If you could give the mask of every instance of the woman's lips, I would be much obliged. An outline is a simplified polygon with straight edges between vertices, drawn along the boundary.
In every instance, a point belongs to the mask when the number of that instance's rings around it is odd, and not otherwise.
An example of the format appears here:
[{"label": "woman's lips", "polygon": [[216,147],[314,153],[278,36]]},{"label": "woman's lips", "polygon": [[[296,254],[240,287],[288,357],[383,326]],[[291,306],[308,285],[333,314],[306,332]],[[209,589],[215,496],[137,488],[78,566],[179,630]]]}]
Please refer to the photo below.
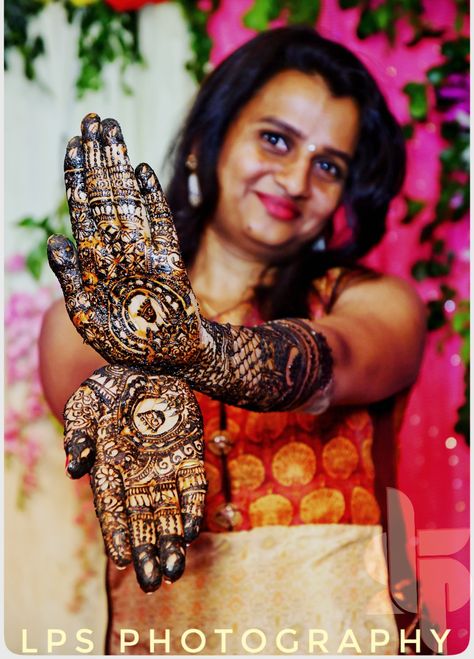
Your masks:
[{"label": "woman's lips", "polygon": [[275,219],[286,222],[296,220],[300,215],[300,209],[291,201],[278,196],[270,195],[260,192],[256,192],[256,194],[262,203],[269,215],[270,215]]}]

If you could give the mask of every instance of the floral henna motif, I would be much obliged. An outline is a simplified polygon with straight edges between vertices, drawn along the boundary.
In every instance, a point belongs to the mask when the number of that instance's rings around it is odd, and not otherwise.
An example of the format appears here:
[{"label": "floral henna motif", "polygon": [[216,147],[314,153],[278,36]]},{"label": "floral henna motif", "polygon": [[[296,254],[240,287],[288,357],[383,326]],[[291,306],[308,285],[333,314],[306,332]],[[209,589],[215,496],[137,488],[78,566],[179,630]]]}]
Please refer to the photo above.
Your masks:
[{"label": "floral henna motif", "polygon": [[170,376],[150,376],[138,370],[116,366],[106,366],[96,371],[69,400],[65,409],[65,444],[68,474],[74,478],[90,473],[96,511],[101,527],[107,552],[118,566],[124,566],[133,560],[139,584],[144,591],[152,591],[160,586],[162,577],[173,582],[183,574],[185,562],[185,546],[197,536],[202,520],[207,485],[203,463],[202,419],[196,399],[186,384]]}]

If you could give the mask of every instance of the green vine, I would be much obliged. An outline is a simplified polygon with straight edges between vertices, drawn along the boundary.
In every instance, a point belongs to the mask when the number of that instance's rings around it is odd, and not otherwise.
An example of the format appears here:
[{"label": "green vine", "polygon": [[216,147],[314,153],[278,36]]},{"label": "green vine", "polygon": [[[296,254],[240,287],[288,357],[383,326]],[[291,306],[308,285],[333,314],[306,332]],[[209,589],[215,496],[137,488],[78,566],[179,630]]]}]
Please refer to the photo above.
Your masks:
[{"label": "green vine", "polygon": [[258,31],[263,31],[267,29],[272,21],[282,17],[289,24],[306,24],[313,27],[320,13],[321,5],[320,0],[314,0],[309,2],[306,0],[255,0],[251,9],[244,15],[243,20],[244,25],[249,28]]},{"label": "green vine", "polygon": [[6,0],[4,5],[5,31],[4,69],[9,69],[8,55],[12,49],[17,49],[23,60],[24,73],[29,80],[37,79],[36,61],[39,56],[45,53],[45,45],[41,36],[31,36],[29,27],[30,21],[38,15],[48,4],[55,3],[63,6],[69,23],[77,23],[79,27],[79,36],[77,53],[80,66],[80,71],[75,83],[78,98],[82,98],[87,91],[97,91],[103,87],[103,72],[106,65],[114,61],[119,61],[122,87],[125,93],[131,93],[131,89],[125,80],[125,71],[132,64],[143,64],[143,59],[139,49],[137,11],[117,12],[101,0]]},{"label": "green vine", "polygon": [[212,47],[212,41],[208,33],[207,28],[209,19],[219,6],[220,0],[211,0],[208,10],[200,9],[195,0],[175,0],[180,6],[187,23],[191,39],[191,48],[194,56],[186,64],[187,69],[198,83],[202,82],[208,70],[210,55]]},{"label": "green vine", "polygon": [[47,260],[47,241],[50,235],[55,234],[60,234],[65,235],[72,239],[68,207],[66,198],[65,196],[51,214],[40,218],[36,218],[29,216],[20,219],[17,223],[18,227],[31,231],[38,236],[35,246],[27,253],[25,264],[27,271],[32,275],[35,280],[40,280],[43,268]]}]

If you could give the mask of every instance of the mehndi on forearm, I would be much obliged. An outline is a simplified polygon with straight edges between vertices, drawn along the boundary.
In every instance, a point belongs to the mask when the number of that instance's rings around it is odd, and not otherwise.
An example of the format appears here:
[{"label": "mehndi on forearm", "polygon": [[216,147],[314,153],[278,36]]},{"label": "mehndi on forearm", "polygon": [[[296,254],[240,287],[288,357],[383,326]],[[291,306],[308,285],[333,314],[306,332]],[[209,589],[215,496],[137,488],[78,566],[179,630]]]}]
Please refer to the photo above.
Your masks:
[{"label": "mehndi on forearm", "polygon": [[229,404],[256,411],[283,411],[299,407],[315,396],[325,397],[331,384],[333,360],[331,351],[323,334],[317,332],[306,322],[299,319],[287,319],[271,321],[255,327],[242,327],[222,324],[202,319],[202,345],[200,359],[179,372],[192,388]]}]

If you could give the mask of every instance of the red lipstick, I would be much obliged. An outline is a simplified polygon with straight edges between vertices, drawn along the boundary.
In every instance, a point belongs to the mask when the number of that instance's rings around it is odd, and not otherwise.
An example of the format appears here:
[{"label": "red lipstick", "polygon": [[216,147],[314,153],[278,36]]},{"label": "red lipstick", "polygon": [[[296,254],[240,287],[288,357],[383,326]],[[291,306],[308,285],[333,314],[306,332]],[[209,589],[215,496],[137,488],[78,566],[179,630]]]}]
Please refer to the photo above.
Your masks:
[{"label": "red lipstick", "polygon": [[277,220],[287,222],[297,219],[300,215],[300,211],[297,205],[290,200],[279,196],[270,195],[260,192],[256,192],[256,194],[265,208],[268,214]]}]

